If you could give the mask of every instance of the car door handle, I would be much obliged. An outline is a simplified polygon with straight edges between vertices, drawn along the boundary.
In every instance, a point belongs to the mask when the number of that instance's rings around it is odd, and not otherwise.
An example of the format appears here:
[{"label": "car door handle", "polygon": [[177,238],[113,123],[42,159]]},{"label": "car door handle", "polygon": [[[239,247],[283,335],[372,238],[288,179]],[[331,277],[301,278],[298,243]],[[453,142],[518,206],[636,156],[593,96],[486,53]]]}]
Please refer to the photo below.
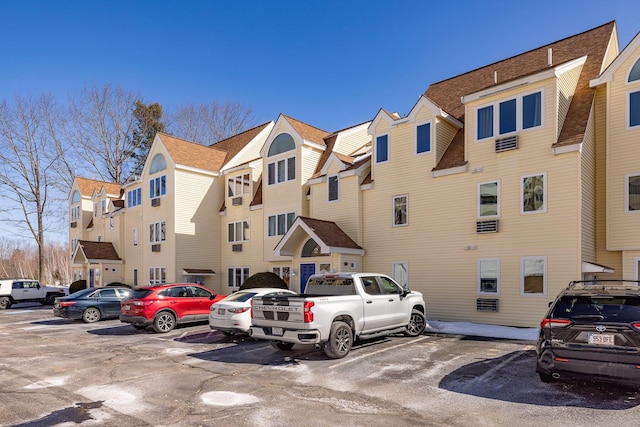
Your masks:
[{"label": "car door handle", "polygon": [[367,304],[371,304],[374,302],[371,300],[367,300],[366,302]]}]

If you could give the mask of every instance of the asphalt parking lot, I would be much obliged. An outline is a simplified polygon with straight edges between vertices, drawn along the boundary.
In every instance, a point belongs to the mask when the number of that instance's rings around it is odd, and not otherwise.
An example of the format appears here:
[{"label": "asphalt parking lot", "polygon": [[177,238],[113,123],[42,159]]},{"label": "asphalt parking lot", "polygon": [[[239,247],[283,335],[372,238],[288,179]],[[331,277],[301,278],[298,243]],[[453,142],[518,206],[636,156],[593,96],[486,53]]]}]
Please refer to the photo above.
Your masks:
[{"label": "asphalt parking lot", "polygon": [[149,330],[139,331],[114,319],[90,324],[52,317],[51,308],[37,305],[18,305],[0,313],[0,426],[221,426],[521,426],[560,425],[564,426],[637,425],[640,415],[640,392],[636,389],[590,382],[543,384],[535,374],[533,342],[475,338],[456,335],[425,334],[417,338],[394,337],[359,343],[345,359],[333,360],[311,347],[296,347],[290,352],[275,351],[267,342],[257,342],[243,336],[228,337],[202,324],[178,328],[163,336]]}]

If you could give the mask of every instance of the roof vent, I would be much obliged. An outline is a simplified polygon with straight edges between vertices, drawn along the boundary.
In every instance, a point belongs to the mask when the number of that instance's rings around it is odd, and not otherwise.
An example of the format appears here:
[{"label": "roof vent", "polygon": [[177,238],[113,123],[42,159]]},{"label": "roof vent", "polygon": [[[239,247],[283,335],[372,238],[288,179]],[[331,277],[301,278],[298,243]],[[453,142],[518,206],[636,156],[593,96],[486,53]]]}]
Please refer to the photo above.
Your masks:
[{"label": "roof vent", "polygon": [[547,66],[550,67],[552,66],[553,62],[553,53],[552,48],[548,48],[548,57]]}]

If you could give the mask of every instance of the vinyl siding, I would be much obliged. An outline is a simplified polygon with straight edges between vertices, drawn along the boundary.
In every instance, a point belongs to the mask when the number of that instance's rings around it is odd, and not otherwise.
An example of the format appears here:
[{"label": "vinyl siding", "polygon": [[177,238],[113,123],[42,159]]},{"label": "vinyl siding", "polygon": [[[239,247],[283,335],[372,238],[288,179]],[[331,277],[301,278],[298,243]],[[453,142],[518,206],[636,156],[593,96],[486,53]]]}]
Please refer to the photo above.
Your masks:
[{"label": "vinyl siding", "polygon": [[[183,268],[211,269],[218,272],[220,268],[219,263],[220,244],[223,238],[220,232],[220,217],[217,213],[223,201],[223,181],[220,177],[215,178],[208,174],[201,174],[191,171],[175,170],[175,203],[174,207],[175,223],[175,272],[174,281],[179,282],[184,281]],[[215,290],[219,290],[220,275],[212,277],[206,277],[205,284]]]},{"label": "vinyl siding", "polygon": [[370,138],[367,133],[367,123],[339,134],[333,148],[333,151],[342,154],[349,155],[364,145]]},{"label": "vinyl siding", "polygon": [[[640,212],[625,213],[625,198],[626,190],[625,175],[630,174],[640,173],[640,166],[637,155],[640,136],[640,127],[627,128],[628,120],[628,93],[632,91],[640,91],[640,81],[625,83],[630,69],[640,56],[640,48],[625,61],[621,64],[615,73],[612,81],[609,85],[609,94],[607,120],[607,237],[607,249],[611,251],[640,249]],[[625,276],[629,273],[625,270]]]},{"label": "vinyl siding", "polygon": [[596,215],[595,208],[596,204],[595,173],[595,138],[594,117],[592,116],[589,120],[586,133],[582,145],[582,150],[580,158],[581,182],[580,192],[581,210],[580,228],[581,232],[581,256],[583,261],[587,261],[596,262]]},{"label": "vinyl siding", "polygon": [[557,87],[558,107],[557,130],[557,135],[559,135],[565,120],[572,99],[574,94],[579,77],[583,67],[577,67],[564,73],[558,77]]}]

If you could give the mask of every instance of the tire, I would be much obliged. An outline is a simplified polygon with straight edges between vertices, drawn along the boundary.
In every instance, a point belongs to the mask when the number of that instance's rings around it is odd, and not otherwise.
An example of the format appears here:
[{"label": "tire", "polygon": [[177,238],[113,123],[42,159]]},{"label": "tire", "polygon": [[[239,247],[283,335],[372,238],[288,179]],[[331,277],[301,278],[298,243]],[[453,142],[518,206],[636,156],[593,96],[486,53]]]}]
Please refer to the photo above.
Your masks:
[{"label": "tire", "polygon": [[231,331],[223,331],[223,334],[228,337],[234,336],[235,334],[235,332]]},{"label": "tire", "polygon": [[100,320],[101,316],[101,313],[99,309],[95,307],[89,307],[84,310],[82,314],[82,318],[85,323],[94,323]]},{"label": "tire", "polygon": [[42,303],[44,305],[54,305],[56,296],[57,297],[62,295],[48,294]]},{"label": "tire", "polygon": [[541,381],[545,383],[554,383],[558,381],[556,379],[552,377],[552,374],[544,373],[540,372],[539,375]]},{"label": "tire", "polygon": [[271,340],[273,341],[270,341],[271,346],[278,350],[284,351],[288,351],[292,349],[294,345],[294,343],[283,342],[281,341]]},{"label": "tire", "polygon": [[8,309],[10,308],[12,304],[9,297],[0,297],[0,309]]},{"label": "tire", "polygon": [[139,330],[143,330],[147,328],[147,325],[138,325],[134,324],[132,325],[135,329]]},{"label": "tire", "polygon": [[421,335],[424,331],[426,327],[426,318],[423,313],[418,310],[413,309],[411,314],[409,322],[406,327],[404,335],[411,337],[415,337]]},{"label": "tire", "polygon": [[175,316],[171,313],[167,311],[164,311],[157,314],[153,322],[153,329],[158,333],[165,333],[169,332],[175,328],[176,324],[176,320]]},{"label": "tire", "polygon": [[353,334],[349,325],[341,321],[337,321],[332,324],[329,339],[324,345],[323,349],[326,355],[331,358],[336,359],[345,357],[349,352],[353,343]]}]

